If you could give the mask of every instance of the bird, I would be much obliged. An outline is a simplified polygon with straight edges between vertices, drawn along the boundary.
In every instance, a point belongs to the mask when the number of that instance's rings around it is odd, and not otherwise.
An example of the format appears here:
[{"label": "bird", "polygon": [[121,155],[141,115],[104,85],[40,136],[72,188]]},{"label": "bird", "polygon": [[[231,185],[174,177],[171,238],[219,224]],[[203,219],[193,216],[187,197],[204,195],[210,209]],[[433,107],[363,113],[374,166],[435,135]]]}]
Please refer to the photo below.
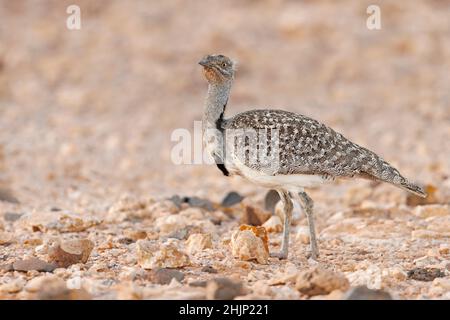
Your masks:
[{"label": "bird", "polygon": [[228,118],[224,116],[236,72],[236,62],[223,54],[210,54],[205,56],[198,62],[202,67],[204,76],[208,83],[208,87],[202,120],[203,142],[208,153],[224,176],[240,176],[257,185],[277,190],[283,206],[284,216],[281,250],[271,253],[272,258],[287,259],[289,251],[289,237],[293,206],[293,201],[297,200],[307,219],[310,238],[310,249],[307,256],[317,261],[319,254],[313,208],[314,202],[304,189],[333,181],[339,178],[364,178],[389,183],[421,197],[427,197],[423,187],[409,181],[395,168],[375,153],[351,141],[331,128],[316,120],[301,114],[275,109],[259,109],[242,112]]}]

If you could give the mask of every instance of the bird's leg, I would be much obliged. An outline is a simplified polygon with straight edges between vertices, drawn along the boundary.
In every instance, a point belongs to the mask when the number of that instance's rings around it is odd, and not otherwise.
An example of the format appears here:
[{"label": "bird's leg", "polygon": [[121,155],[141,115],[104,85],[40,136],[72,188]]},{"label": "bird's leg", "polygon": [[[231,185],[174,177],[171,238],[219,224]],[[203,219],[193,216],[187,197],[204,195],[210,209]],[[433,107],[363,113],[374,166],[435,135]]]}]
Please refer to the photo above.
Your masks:
[{"label": "bird's leg", "polygon": [[299,192],[300,202],[300,204],[307,217],[309,227],[310,239],[311,257],[312,259],[317,260],[319,253],[316,237],[313,212],[313,201],[308,195],[306,192],[302,191],[303,192]]},{"label": "bird's leg", "polygon": [[283,235],[282,242],[282,247],[280,252],[272,253],[271,256],[276,257],[280,259],[286,259],[288,255],[289,239],[290,228],[293,206],[292,201],[289,192],[282,190],[277,190],[280,196],[281,200],[283,204],[285,218],[284,219]]}]

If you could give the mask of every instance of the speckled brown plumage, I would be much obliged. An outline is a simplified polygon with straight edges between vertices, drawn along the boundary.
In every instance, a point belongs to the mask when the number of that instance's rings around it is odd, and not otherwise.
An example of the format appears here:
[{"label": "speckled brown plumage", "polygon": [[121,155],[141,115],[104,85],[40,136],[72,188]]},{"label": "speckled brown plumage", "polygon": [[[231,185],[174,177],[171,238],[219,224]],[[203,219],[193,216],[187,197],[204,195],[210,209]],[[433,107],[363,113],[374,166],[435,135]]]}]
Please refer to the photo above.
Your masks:
[{"label": "speckled brown plumage", "polygon": [[[278,130],[279,138],[279,169],[272,174],[318,174],[329,178],[338,177],[358,177],[376,179],[394,184],[419,194],[423,193],[420,187],[411,184],[393,167],[373,152],[352,142],[339,133],[327,126],[311,118],[298,114],[281,110],[251,110],[237,115],[223,122],[223,129],[242,129],[249,128],[259,130],[270,128]],[[264,170],[264,166],[268,163],[245,163],[257,170]],[[254,146],[255,142],[251,141],[247,143]]]}]

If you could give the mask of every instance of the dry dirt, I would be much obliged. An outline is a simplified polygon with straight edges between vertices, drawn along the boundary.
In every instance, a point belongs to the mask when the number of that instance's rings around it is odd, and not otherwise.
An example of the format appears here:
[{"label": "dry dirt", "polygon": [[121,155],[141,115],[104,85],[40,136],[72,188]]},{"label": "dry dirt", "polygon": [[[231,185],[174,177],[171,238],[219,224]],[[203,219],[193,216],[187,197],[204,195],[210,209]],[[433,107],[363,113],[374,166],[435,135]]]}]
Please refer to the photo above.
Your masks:
[{"label": "dry dirt", "polygon": [[[176,299],[229,298],[272,299],[344,298],[348,287],[364,286],[383,290],[400,299],[450,299],[450,19],[450,1],[378,1],[382,14],[382,30],[366,29],[366,7],[374,1],[157,1],[20,1],[0,1],[0,199],[0,299],[61,298]],[[232,234],[237,231],[248,207],[262,208],[265,191],[238,178],[226,178],[212,165],[173,165],[170,156],[172,131],[177,128],[192,129],[194,120],[200,120],[206,85],[197,62],[205,53],[226,53],[240,62],[228,110],[229,115],[256,107],[281,108],[311,116],[333,127],[350,139],[377,152],[411,179],[427,185],[431,195],[424,203],[391,186],[363,181],[345,181],[309,191],[315,203],[321,255],[317,263],[307,259],[306,220],[296,207],[289,260],[280,261],[276,259],[243,261],[232,256]],[[66,30],[66,6],[75,2],[82,8],[82,30]],[[214,208],[205,209],[164,200],[176,194],[210,200]],[[227,209],[217,204],[231,189],[245,196],[244,202]],[[280,244],[281,233],[268,233],[269,251],[276,251]],[[232,280],[209,281],[219,277]]]}]

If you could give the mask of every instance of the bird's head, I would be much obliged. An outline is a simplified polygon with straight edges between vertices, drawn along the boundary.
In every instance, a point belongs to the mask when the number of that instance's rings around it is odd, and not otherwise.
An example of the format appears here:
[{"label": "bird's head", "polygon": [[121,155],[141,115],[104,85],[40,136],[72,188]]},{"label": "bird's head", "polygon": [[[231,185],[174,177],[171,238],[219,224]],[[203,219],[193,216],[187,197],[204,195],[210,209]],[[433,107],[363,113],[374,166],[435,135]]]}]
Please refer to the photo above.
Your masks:
[{"label": "bird's head", "polygon": [[219,54],[220,55],[208,55],[203,58],[199,63],[203,68],[204,73],[205,77],[210,84],[219,84],[225,82],[232,81],[234,78],[236,63],[229,58],[223,55]]}]

